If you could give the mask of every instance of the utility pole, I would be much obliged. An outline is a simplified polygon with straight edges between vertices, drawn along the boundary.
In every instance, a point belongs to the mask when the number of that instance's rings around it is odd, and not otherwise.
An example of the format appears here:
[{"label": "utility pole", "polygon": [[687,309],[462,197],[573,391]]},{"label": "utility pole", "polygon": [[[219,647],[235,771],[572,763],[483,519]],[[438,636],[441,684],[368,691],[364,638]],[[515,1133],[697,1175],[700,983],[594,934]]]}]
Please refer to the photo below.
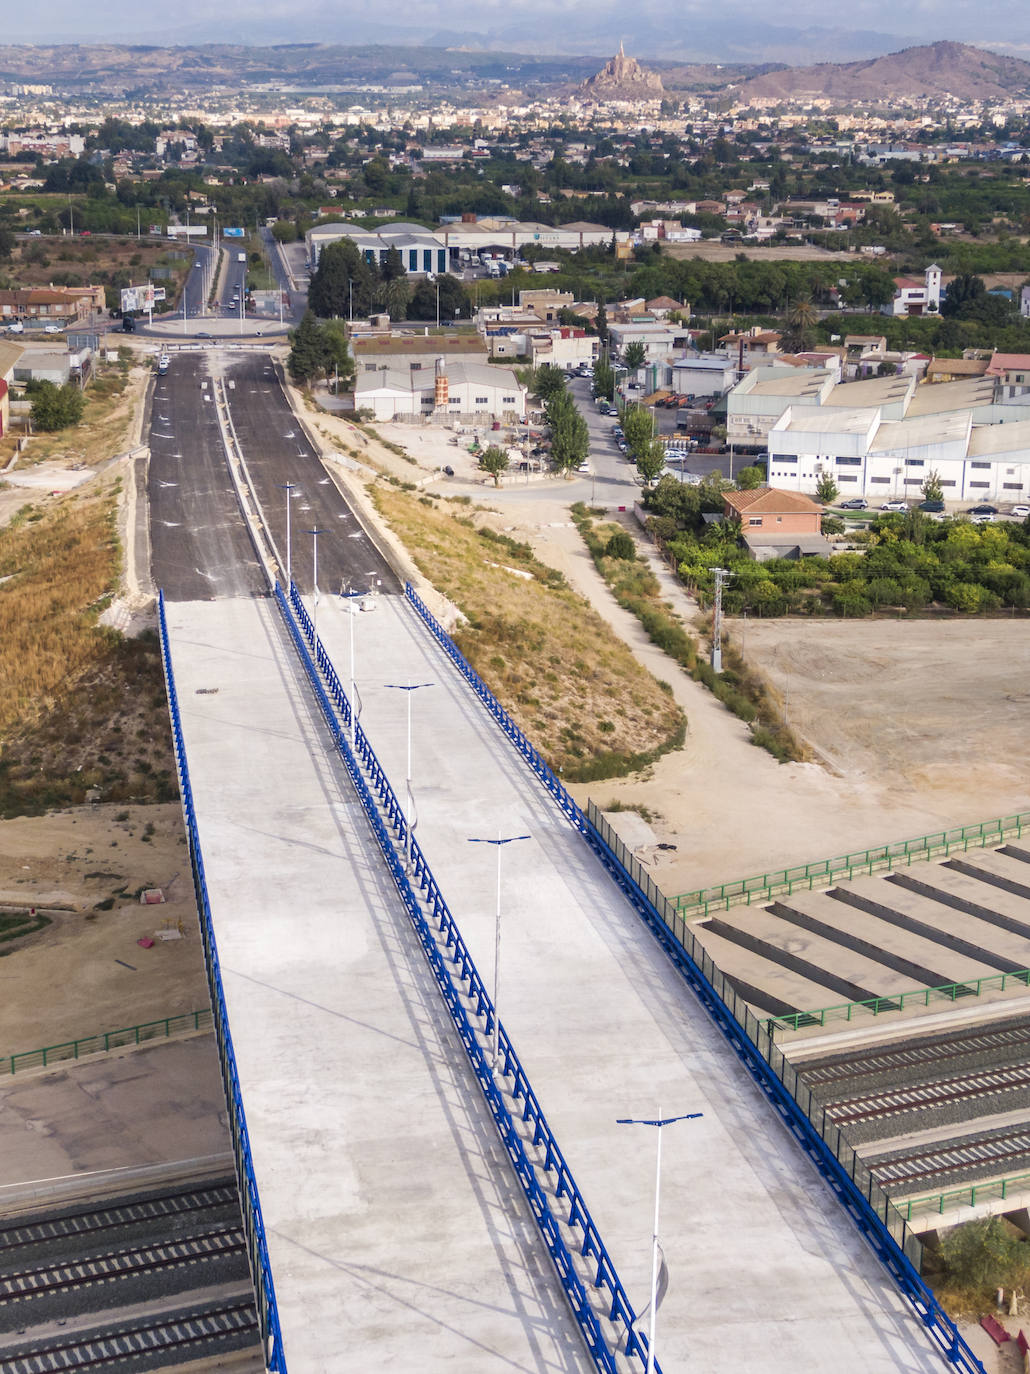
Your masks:
[{"label": "utility pole", "polygon": [[712,568],[715,581],[715,595],[713,621],[711,664],[714,673],[722,673],[722,649],[721,644],[722,622],[722,598],[723,588],[732,575],[729,571],[720,567]]}]

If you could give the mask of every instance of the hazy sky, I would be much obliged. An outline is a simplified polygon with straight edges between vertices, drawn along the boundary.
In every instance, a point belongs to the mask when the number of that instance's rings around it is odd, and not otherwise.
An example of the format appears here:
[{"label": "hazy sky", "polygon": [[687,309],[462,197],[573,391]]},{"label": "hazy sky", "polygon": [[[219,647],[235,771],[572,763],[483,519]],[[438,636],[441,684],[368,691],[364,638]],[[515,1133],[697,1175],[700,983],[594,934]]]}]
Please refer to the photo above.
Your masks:
[{"label": "hazy sky", "polygon": [[85,5],[79,0],[50,0],[45,9],[4,0],[0,42],[68,42],[97,40],[159,43],[332,41],[401,43],[411,36],[424,43],[438,31],[489,38],[491,46],[504,46],[524,52],[608,52],[614,37],[623,36],[627,52],[660,57],[674,35],[676,55],[695,44],[704,59],[758,51],[768,42],[782,61],[781,44],[794,42],[797,30],[811,30],[793,60],[812,61],[839,52],[856,56],[946,37],[1030,54],[1030,4],[1025,0],[996,0],[989,8],[966,0],[911,0],[903,7],[894,0],[852,0],[845,6],[828,6],[824,0],[783,0],[776,6],[757,7],[752,0],[639,0],[632,6],[613,0],[476,0],[424,0],[399,10],[370,8],[364,0],[226,0],[213,7],[208,0],[181,0],[166,9],[134,0],[104,0],[103,4]]}]

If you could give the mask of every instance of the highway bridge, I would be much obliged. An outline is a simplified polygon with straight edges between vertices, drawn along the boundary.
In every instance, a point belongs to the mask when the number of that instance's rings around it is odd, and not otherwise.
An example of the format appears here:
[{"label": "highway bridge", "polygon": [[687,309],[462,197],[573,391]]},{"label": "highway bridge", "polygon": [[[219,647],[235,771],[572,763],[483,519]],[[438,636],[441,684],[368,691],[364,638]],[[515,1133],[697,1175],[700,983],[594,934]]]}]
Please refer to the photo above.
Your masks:
[{"label": "highway bridge", "polygon": [[[458,654],[412,588],[405,589],[328,474],[288,403],[267,354],[178,355],[154,391],[151,422],[151,538],[175,738],[267,1362],[274,1369],[643,1370],[646,1364],[656,1148],[653,1129],[617,1121],[701,1114],[663,1130],[661,1239],[670,1282],[658,1316],[657,1365],[667,1371],[922,1370],[980,1368],[917,1275],[918,1244],[835,1132],[814,1129],[792,1071],[709,964],[691,957],[656,918],[656,897],[623,860],[613,836],[585,817]],[[495,847],[469,841],[507,839],[498,876]],[[317,606],[311,538],[319,534]],[[284,577],[288,519],[293,585]],[[408,774],[418,823],[409,833]]]}]

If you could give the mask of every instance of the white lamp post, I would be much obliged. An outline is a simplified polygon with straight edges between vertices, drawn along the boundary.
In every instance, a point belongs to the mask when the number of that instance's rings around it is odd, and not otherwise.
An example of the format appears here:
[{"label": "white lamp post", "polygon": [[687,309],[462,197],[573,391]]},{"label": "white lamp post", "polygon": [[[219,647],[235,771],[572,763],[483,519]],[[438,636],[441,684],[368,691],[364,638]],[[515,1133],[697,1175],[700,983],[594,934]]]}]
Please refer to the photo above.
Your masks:
[{"label": "white lamp post", "polygon": [[406,789],[407,793],[405,850],[406,856],[406,870],[411,873],[411,854],[412,834],[415,823],[414,801],[412,782],[412,697],[415,691],[425,687],[432,687],[433,683],[413,683],[409,680],[406,685],[389,683],[385,684],[387,688],[404,691],[407,695],[407,750]]},{"label": "white lamp post", "polygon": [[704,1113],[691,1113],[669,1118],[643,1119],[617,1119],[617,1124],[632,1124],[657,1127],[657,1146],[654,1218],[652,1238],[652,1262],[647,1361],[647,1374],[653,1374],[655,1364],[656,1310],[660,1300],[658,1291],[659,1279],[659,1226],[661,1163],[661,1135],[662,1127],[684,1120],[699,1119]]},{"label": "white lamp post", "polygon": [[314,648],[317,663],[318,644],[317,627],[318,587],[318,565],[317,558],[318,536],[329,531],[317,528],[306,531],[313,537],[313,612],[312,621]]},{"label": "white lamp post", "polygon": [[288,596],[292,586],[292,559],[291,536],[291,508],[292,492],[297,489],[295,484],[288,482],[277,485],[286,492],[286,558],[287,592]]},{"label": "white lamp post", "polygon": [[496,840],[469,836],[469,842],[486,844],[496,846],[497,860],[496,884],[495,933],[495,945],[493,998],[492,1070],[496,1075],[499,1058],[499,979],[501,936],[501,853],[502,847],[510,843],[530,839],[530,835],[518,835],[502,838],[499,833]]}]

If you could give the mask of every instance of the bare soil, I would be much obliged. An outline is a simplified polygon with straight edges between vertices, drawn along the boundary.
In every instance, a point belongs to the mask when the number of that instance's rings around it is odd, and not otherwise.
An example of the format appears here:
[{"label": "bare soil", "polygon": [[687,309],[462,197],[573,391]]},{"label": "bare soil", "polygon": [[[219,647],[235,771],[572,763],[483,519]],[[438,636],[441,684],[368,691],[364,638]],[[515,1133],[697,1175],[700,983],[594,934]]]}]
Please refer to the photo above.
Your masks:
[{"label": "bare soil", "polygon": [[716,240],[704,240],[693,243],[663,243],[663,252],[672,258],[685,259],[695,258],[710,261],[735,261],[743,253],[751,261],[816,261],[853,260],[856,255],[842,251],[834,251],[808,244],[772,245],[760,245],[733,243],[725,244]]},{"label": "bare soil", "polygon": [[[106,805],[66,809],[41,818],[21,818],[0,822],[0,906],[51,908],[52,923],[29,937],[0,947],[0,1057],[207,1007],[208,997],[201,942],[180,806],[176,804],[121,807]],[[182,930],[182,939],[156,941],[149,950],[135,943],[162,929]],[[160,888],[165,904],[141,905],[140,889]]]}]

